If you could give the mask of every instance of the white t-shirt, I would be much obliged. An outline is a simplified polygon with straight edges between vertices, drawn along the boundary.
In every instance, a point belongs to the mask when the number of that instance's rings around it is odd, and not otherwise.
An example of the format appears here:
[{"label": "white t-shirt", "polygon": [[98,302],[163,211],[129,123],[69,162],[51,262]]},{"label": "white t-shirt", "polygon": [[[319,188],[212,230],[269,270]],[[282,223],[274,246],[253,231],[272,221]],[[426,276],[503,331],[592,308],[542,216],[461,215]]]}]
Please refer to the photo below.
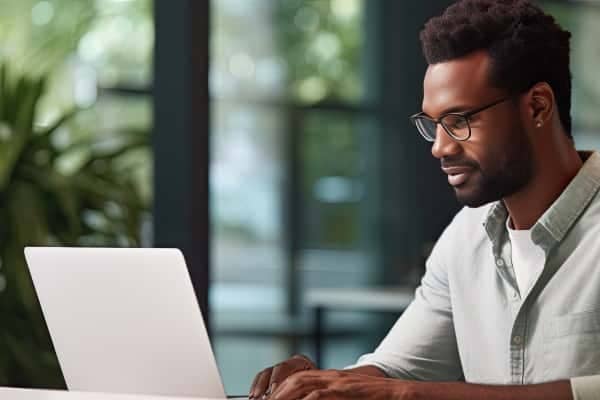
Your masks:
[{"label": "white t-shirt", "polygon": [[525,295],[543,268],[545,260],[545,254],[542,248],[534,243],[531,238],[531,230],[515,230],[511,228],[510,217],[507,221],[507,228],[511,244],[512,260],[513,267],[521,296]]}]

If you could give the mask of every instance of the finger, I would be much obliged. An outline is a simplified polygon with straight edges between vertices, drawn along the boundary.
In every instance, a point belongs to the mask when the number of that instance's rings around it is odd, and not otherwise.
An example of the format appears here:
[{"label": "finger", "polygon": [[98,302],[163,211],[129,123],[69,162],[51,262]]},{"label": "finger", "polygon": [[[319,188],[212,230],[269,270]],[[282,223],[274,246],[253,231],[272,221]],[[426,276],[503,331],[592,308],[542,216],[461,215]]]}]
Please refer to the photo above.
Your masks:
[{"label": "finger", "polygon": [[253,380],[249,391],[249,395],[248,395],[250,399],[253,398],[253,393],[254,391],[260,376],[261,376],[262,372],[262,371],[257,374],[256,375]]},{"label": "finger", "polygon": [[273,367],[269,386],[266,393],[269,394],[274,392],[280,384],[293,374],[297,372],[304,371],[316,368],[313,362],[305,356],[300,355],[296,355],[291,358]]},{"label": "finger", "polygon": [[325,389],[319,389],[317,390],[312,391],[304,397],[303,396],[302,400],[322,400],[332,398],[336,398],[332,396],[329,390]]},{"label": "finger", "polygon": [[255,383],[254,383],[249,396],[250,399],[260,398],[264,395],[267,389],[269,384],[272,371],[272,368],[268,368],[259,373],[258,375]]},{"label": "finger", "polygon": [[317,369],[316,365],[309,357],[302,354],[297,354],[293,356],[292,359],[296,359],[300,360],[304,363],[305,367],[304,369]]},{"label": "finger", "polygon": [[287,379],[288,377],[297,372],[305,370],[305,361],[291,359],[279,364],[274,367],[272,372],[268,390],[269,393],[272,393],[276,390],[277,386]]},{"label": "finger", "polygon": [[291,375],[295,372],[294,368],[287,363],[282,363],[273,367],[272,373],[270,379],[269,385],[267,391],[268,394],[272,394],[282,382],[283,382]]},{"label": "finger", "polygon": [[276,400],[301,399],[310,392],[326,386],[328,384],[318,374],[300,373],[292,376],[282,382],[271,395],[269,400]]}]

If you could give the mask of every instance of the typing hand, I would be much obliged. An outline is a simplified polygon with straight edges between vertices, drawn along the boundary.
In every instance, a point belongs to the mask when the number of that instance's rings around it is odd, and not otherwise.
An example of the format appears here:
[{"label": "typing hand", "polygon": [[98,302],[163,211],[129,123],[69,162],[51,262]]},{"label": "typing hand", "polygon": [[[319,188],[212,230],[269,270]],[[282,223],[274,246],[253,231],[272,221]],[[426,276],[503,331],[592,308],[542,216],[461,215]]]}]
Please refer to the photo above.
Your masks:
[{"label": "typing hand", "polygon": [[410,384],[398,380],[367,375],[351,372],[335,370],[310,370],[297,373],[282,382],[267,399],[272,400],[353,400],[351,399],[387,400],[393,398],[400,399],[411,398]]},{"label": "typing hand", "polygon": [[300,371],[317,370],[315,364],[307,357],[300,355],[296,355],[291,358],[272,367],[267,368],[258,373],[253,382],[249,394],[249,399],[257,399],[268,398],[286,378]]}]

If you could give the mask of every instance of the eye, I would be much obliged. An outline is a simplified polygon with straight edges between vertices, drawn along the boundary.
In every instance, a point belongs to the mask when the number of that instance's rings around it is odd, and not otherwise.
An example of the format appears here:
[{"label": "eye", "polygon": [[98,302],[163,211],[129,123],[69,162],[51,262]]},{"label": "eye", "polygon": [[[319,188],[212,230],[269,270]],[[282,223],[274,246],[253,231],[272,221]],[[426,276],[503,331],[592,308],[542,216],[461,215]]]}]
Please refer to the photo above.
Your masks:
[{"label": "eye", "polygon": [[468,126],[466,118],[462,116],[458,115],[450,114],[451,115],[446,115],[443,119],[443,123],[445,124],[447,128],[454,130],[455,129],[464,129]]}]

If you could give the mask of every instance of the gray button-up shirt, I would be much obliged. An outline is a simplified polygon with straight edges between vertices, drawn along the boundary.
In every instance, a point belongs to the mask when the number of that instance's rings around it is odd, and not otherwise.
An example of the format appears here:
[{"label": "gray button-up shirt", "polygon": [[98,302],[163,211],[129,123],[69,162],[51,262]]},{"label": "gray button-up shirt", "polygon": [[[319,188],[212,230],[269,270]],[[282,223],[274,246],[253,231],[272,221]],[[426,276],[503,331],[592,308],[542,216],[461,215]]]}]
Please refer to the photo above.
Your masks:
[{"label": "gray button-up shirt", "polygon": [[375,365],[392,377],[421,380],[463,380],[473,383],[509,385],[535,383],[571,379],[574,395],[578,399],[600,399],[600,194],[600,153],[582,153],[585,163],[574,179],[531,229],[532,241],[545,251],[545,265],[527,292],[520,294],[511,260],[511,246],[506,227],[508,212],[501,201],[478,208],[463,208],[442,234],[427,262],[427,270],[411,304],[375,351],[361,357],[355,366]]}]

